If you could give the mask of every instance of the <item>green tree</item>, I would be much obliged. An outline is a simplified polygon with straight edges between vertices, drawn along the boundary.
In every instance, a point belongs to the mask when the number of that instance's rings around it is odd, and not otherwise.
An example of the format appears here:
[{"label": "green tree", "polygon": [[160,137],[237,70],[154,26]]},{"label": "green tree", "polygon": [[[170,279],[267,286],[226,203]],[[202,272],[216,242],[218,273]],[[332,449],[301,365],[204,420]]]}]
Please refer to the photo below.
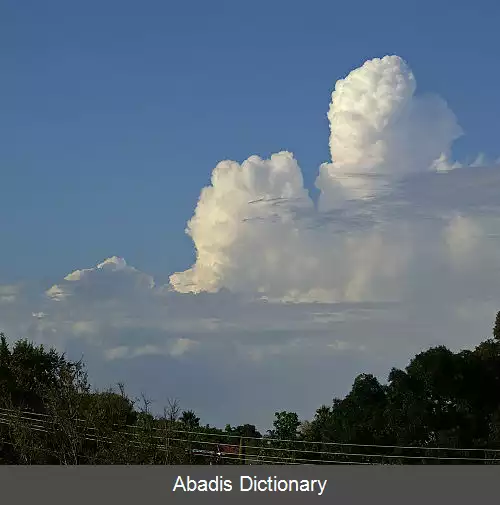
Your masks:
[{"label": "green tree", "polygon": [[334,420],[333,409],[325,405],[324,405],[317,409],[313,420],[309,423],[302,426],[302,435],[305,440],[310,441],[328,441],[334,434],[334,430],[333,426]]},{"label": "green tree", "polygon": [[190,429],[194,429],[199,428],[200,424],[200,418],[196,415],[194,411],[190,410],[186,410],[188,411],[183,411],[179,420],[183,424]]},{"label": "green tree", "polygon": [[256,439],[260,439],[262,436],[255,426],[250,424],[244,424],[231,429],[231,426],[230,429],[232,434],[245,438]]},{"label": "green tree", "polygon": [[500,340],[500,311],[498,311],[496,317],[495,322],[493,330],[493,335],[494,339],[499,340]]},{"label": "green tree", "polygon": [[47,350],[42,346],[36,346],[26,340],[19,340],[10,348],[3,332],[0,336],[0,403],[24,409],[43,412],[46,407],[46,400],[49,394],[64,385],[68,386],[68,380],[72,381],[69,386],[75,391],[85,391],[88,387],[85,372],[82,364],[78,362],[72,362],[66,359],[65,355],[57,353],[54,349]]},{"label": "green tree", "polygon": [[276,438],[282,440],[293,440],[297,439],[298,429],[301,423],[300,422],[297,414],[293,412],[281,411],[283,412],[275,412],[275,419],[273,425],[274,429],[268,432],[272,438]]}]

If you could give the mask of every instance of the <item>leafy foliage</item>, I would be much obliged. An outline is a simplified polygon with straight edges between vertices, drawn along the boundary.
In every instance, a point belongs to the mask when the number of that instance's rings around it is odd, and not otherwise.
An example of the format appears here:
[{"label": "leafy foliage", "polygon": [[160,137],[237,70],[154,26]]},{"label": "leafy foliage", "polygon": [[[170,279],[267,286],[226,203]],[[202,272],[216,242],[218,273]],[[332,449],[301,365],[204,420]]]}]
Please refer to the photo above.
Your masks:
[{"label": "leafy foliage", "polygon": [[[145,399],[141,408],[126,395],[123,385],[118,385],[118,390],[96,391],[91,389],[82,362],[70,362],[65,356],[21,339],[10,348],[4,335],[0,333],[0,462],[18,464],[203,464],[211,462],[221,464],[267,461],[405,463],[498,463],[494,449],[500,449],[500,311],[496,317],[492,338],[480,343],[475,349],[455,353],[443,346],[434,347],[416,355],[405,369],[392,368],[384,385],[371,374],[357,375],[350,392],[343,399],[335,398],[330,406],[324,405],[317,410],[312,420],[301,423],[296,412],[276,412],[272,430],[263,437],[254,425],[226,426],[224,430],[200,425],[200,419],[193,410],[181,410],[177,402],[172,400],[162,416],[153,416]],[[467,447],[470,452],[456,450]]]}]

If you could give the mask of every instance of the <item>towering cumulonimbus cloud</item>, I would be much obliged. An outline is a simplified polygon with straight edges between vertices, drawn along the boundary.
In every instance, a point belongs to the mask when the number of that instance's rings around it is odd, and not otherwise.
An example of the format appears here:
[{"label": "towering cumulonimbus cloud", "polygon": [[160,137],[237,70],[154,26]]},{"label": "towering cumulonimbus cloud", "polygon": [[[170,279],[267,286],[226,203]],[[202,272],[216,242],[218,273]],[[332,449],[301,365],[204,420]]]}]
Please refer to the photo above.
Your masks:
[{"label": "towering cumulonimbus cloud", "polygon": [[434,95],[415,96],[416,86],[415,77],[405,62],[396,55],[368,61],[336,83],[328,113],[330,128],[330,141],[331,163],[326,163],[321,166],[317,184],[322,193],[320,201],[322,207],[327,208],[341,204],[341,198],[359,199],[374,196],[395,178],[422,171],[428,170],[437,159],[445,160],[452,144],[462,133],[454,115],[442,99]]},{"label": "towering cumulonimbus cloud", "polygon": [[[214,169],[211,180],[212,185],[202,190],[194,216],[188,223],[187,232],[193,239],[197,252],[197,259],[195,265],[185,272],[173,274],[170,279],[171,284],[178,292],[198,292],[203,291],[214,292],[223,287],[238,288],[240,283],[236,282],[241,275],[243,267],[252,271],[252,266],[242,261],[246,253],[253,254],[250,249],[257,248],[261,245],[265,246],[264,256],[269,268],[274,268],[282,255],[277,237],[272,237],[275,227],[266,226],[266,220],[278,219],[282,225],[278,234],[283,236],[284,243],[292,238],[293,230],[292,216],[287,208],[277,205],[271,208],[259,204],[268,201],[276,203],[295,199],[304,207],[312,208],[313,203],[303,185],[303,179],[299,166],[291,153],[281,152],[271,156],[268,161],[253,155],[241,164],[231,161],[223,161]],[[268,247],[271,241],[276,247]],[[251,287],[259,289],[261,286],[255,285]]]},{"label": "towering cumulonimbus cloud", "polygon": [[[241,164],[223,160],[213,171],[211,185],[202,190],[193,218],[189,221],[186,231],[192,238],[197,252],[196,262],[190,269],[170,275],[170,284],[173,290],[184,293],[215,292],[224,287],[232,291],[257,293],[269,299],[296,301],[355,301],[398,297],[410,262],[421,240],[405,223],[393,222],[388,226],[376,221],[357,227],[345,221],[345,215],[334,216],[328,212],[346,209],[381,196],[399,179],[415,173],[455,167],[448,159],[451,145],[462,133],[452,112],[440,97],[415,95],[416,81],[407,64],[397,56],[371,59],[336,83],[329,111],[331,161],[322,165],[315,185],[321,190],[317,207],[304,187],[300,168],[290,152],[280,152],[265,160],[253,155]],[[326,215],[332,227],[310,227],[311,221],[321,221]]]}]

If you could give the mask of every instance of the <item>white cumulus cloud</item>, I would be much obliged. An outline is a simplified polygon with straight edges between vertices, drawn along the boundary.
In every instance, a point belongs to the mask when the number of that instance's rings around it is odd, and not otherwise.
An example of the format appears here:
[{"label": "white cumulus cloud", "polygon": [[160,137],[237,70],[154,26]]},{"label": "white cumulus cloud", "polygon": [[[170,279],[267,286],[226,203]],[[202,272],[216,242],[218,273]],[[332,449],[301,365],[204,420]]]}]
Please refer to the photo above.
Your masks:
[{"label": "white cumulus cloud", "polygon": [[[189,222],[186,230],[193,240],[197,254],[195,264],[186,271],[174,273],[170,278],[171,288],[182,293],[216,292],[223,288],[236,292],[254,293],[269,300],[304,302],[378,301],[400,299],[404,294],[412,272],[429,253],[423,240],[425,223],[401,218],[393,201],[391,206],[387,198],[392,197],[400,182],[420,174],[448,172],[463,165],[449,160],[452,143],[463,133],[454,115],[440,96],[416,94],[416,80],[407,64],[396,55],[368,61],[336,84],[329,109],[331,161],[321,166],[316,184],[320,191],[319,202],[314,202],[305,188],[298,163],[290,152],[276,153],[266,160],[253,155],[242,163],[228,161],[220,162],[213,171],[211,185],[202,190],[193,218]],[[445,237],[459,233],[455,224],[444,222],[455,218],[448,215],[435,233],[430,248],[437,247]]]},{"label": "white cumulus cloud", "polygon": [[[76,270],[66,275],[61,283],[54,285],[46,291],[46,295],[51,299],[55,301],[63,301],[77,293],[80,295],[80,301],[84,296],[91,300],[102,296],[110,289],[118,293],[122,290],[135,289],[142,289],[147,291],[153,289],[155,285],[153,278],[128,265],[124,259],[116,256],[114,256],[105,260],[94,267],[84,269]],[[113,293],[106,293],[110,295]]]},{"label": "white cumulus cloud", "polygon": [[321,166],[317,184],[322,193],[320,202],[323,207],[338,205],[339,192],[335,191],[336,186],[341,187],[346,198],[364,198],[376,195],[378,190],[398,177],[412,173],[428,170],[437,159],[445,160],[452,143],[462,132],[453,113],[442,99],[434,95],[415,96],[416,80],[408,65],[396,55],[368,61],[336,83],[329,110],[331,162]]},{"label": "white cumulus cloud", "polygon": [[[242,162],[222,161],[213,170],[210,186],[203,188],[186,230],[193,241],[197,254],[195,263],[185,271],[173,273],[167,286],[157,286],[153,277],[131,266],[117,255],[69,273],[61,271],[61,280],[44,288],[12,285],[0,286],[0,329],[13,338],[27,337],[74,353],[86,351],[94,380],[125,380],[159,397],[167,391],[193,401],[189,407],[203,410],[222,422],[254,422],[279,408],[293,409],[310,416],[316,407],[349,386],[355,374],[364,371],[386,373],[391,365],[403,366],[411,355],[431,345],[444,344],[454,349],[472,345],[489,335],[500,298],[500,168],[479,155],[471,164],[451,159],[452,142],[462,134],[455,117],[441,97],[418,95],[416,80],[406,62],[394,55],[368,61],[336,83],[329,110],[331,160],[320,166],[316,184],[321,193],[314,201],[305,187],[300,167],[291,152],[283,151],[264,159],[255,155]],[[247,401],[251,396],[260,398],[258,407]]]}]

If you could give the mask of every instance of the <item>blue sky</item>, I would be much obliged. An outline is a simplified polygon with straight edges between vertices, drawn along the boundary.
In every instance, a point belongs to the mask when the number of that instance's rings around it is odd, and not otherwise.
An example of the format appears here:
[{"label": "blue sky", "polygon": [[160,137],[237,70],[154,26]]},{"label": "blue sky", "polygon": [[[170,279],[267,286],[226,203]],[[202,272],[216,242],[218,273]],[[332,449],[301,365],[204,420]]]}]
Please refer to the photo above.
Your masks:
[{"label": "blue sky", "polygon": [[500,116],[498,106],[497,24],[500,8],[496,2],[298,2],[213,2],[115,1],[78,3],[52,0],[45,2],[4,2],[1,15],[2,63],[0,131],[3,139],[0,160],[2,171],[0,279],[7,281],[46,276],[57,276],[77,265],[90,265],[114,254],[122,255],[139,268],[165,275],[188,266],[194,258],[191,241],[183,235],[185,225],[215,163],[227,158],[242,161],[252,154],[266,155],[284,149],[294,152],[303,170],[307,186],[312,188],[318,165],[328,159],[326,108],[335,81],[369,58],[395,53],[407,60],[416,74],[419,90],[436,92],[447,100],[467,134],[454,147],[460,156],[474,156],[479,150],[495,155]]},{"label": "blue sky", "polygon": [[412,355],[431,345],[443,344],[455,349],[472,346],[488,336],[500,301],[500,203],[498,23],[500,8],[496,2],[250,2],[11,1],[1,6],[0,155],[0,329],[12,338],[26,337],[86,359],[92,382],[101,388],[122,379],[134,394],[145,392],[161,410],[167,398],[179,397],[182,407],[197,410],[203,421],[218,424],[249,422],[267,430],[277,409],[293,410],[306,419],[322,404],[347,391],[357,373],[372,372],[384,380],[391,366],[404,366]]}]

